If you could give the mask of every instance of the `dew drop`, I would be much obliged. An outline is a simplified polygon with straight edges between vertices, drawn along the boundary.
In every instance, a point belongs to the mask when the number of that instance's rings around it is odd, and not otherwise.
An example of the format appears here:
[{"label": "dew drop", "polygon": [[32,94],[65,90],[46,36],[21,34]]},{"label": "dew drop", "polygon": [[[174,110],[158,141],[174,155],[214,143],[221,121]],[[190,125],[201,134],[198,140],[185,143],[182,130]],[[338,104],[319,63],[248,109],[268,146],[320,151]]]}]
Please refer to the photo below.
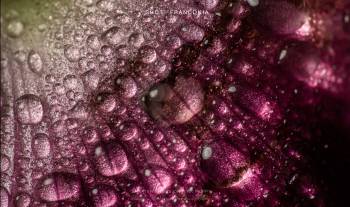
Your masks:
[{"label": "dew drop", "polygon": [[0,206],[3,207],[8,207],[9,205],[9,194],[7,190],[5,188],[1,187],[0,192]]},{"label": "dew drop", "polygon": [[115,204],[117,201],[117,196],[115,191],[111,186],[101,185],[102,186],[98,186],[92,190],[92,199],[95,205],[93,206],[98,207],[109,207],[115,205]]},{"label": "dew drop", "polygon": [[201,41],[204,37],[204,30],[200,27],[196,25],[193,24],[189,24],[184,26],[180,29],[180,34],[182,38],[189,42],[197,42]]},{"label": "dew drop", "polygon": [[82,78],[84,85],[88,88],[92,90],[94,90],[98,87],[99,81],[99,77],[95,70],[90,70],[86,72],[82,75]]},{"label": "dew drop", "polygon": [[133,78],[129,77],[118,77],[116,80],[116,84],[120,90],[122,96],[126,98],[131,98],[135,96],[137,92],[137,87],[136,83]]},{"label": "dew drop", "polygon": [[36,52],[32,50],[32,51],[29,52],[28,59],[28,65],[31,70],[35,73],[40,73],[42,70],[43,66],[43,62],[41,56]]},{"label": "dew drop", "polygon": [[18,99],[17,100],[15,104],[15,109],[18,121],[23,124],[37,124],[42,121],[43,115],[43,108],[40,98],[32,94],[27,94],[22,96]]},{"label": "dew drop", "polygon": [[80,56],[80,52],[78,48],[72,45],[66,45],[64,50],[64,54],[67,59],[72,62],[75,62],[79,60]]},{"label": "dew drop", "polygon": [[10,21],[7,27],[7,32],[9,36],[14,37],[18,37],[22,34],[24,30],[24,26],[22,22],[17,20],[14,20]]},{"label": "dew drop", "polygon": [[249,5],[253,7],[255,7],[259,5],[259,0],[246,0]]},{"label": "dew drop", "polygon": [[217,141],[209,144],[203,147],[201,155],[202,155],[201,166],[202,170],[206,173],[213,182],[220,186],[224,187],[229,184],[231,184],[227,182],[236,181],[241,174],[243,169],[247,166],[247,161],[245,157],[237,150],[227,143],[223,141]]},{"label": "dew drop", "polygon": [[128,169],[129,165],[129,163],[126,154],[120,145],[119,145],[115,143],[110,143],[105,146],[99,146],[95,148],[95,155],[96,163],[98,170],[102,175],[107,176],[112,176],[120,174],[124,172]]},{"label": "dew drop", "polygon": [[119,27],[113,27],[109,29],[102,35],[103,40],[110,44],[115,45],[119,44],[122,40],[124,36],[124,35]]},{"label": "dew drop", "polygon": [[51,149],[49,139],[47,135],[43,133],[38,133],[32,141],[32,147],[34,152],[36,156],[36,157],[41,158],[45,158],[49,156]]},{"label": "dew drop", "polygon": [[0,162],[1,166],[1,172],[5,172],[9,169],[10,165],[10,161],[9,157],[3,154],[1,154],[1,164]]},{"label": "dew drop", "polygon": [[151,170],[147,169],[145,170],[145,174],[144,179],[147,186],[150,191],[156,194],[161,194],[165,192],[172,184],[173,183],[173,179],[171,175],[165,170],[161,168],[158,168],[154,167],[156,168]]},{"label": "dew drop", "polygon": [[166,124],[180,124],[184,123],[188,121],[194,116],[202,110],[204,98],[204,93],[199,82],[192,78],[187,78],[180,76],[176,78],[174,88],[167,84],[160,84],[152,88],[146,97],[146,105],[151,116],[155,119]]},{"label": "dew drop", "polygon": [[142,34],[140,33],[134,33],[130,35],[129,38],[129,44],[133,45],[131,46],[137,47],[137,48],[141,46],[144,41],[144,38]]},{"label": "dew drop", "polygon": [[219,1],[220,0],[200,0],[199,3],[201,5],[202,5],[204,9],[208,10],[212,10],[213,9],[218,5]]},{"label": "dew drop", "polygon": [[154,62],[157,58],[157,54],[154,48],[153,48],[149,46],[145,46],[141,48],[140,47],[139,54],[140,60],[144,63],[149,64]]},{"label": "dew drop", "polygon": [[80,182],[76,175],[69,173],[60,172],[56,172],[51,174],[50,174],[45,177],[38,183],[37,187],[37,191],[38,195],[42,200],[52,202],[61,201],[75,198],[79,197],[81,189]]},{"label": "dew drop", "polygon": [[204,147],[202,151],[202,159],[205,160],[209,159],[212,155],[212,148],[210,147]]},{"label": "dew drop", "polygon": [[179,48],[182,44],[182,40],[176,35],[170,35],[166,37],[166,43],[170,48],[175,49]]},{"label": "dew drop", "polygon": [[16,207],[29,207],[31,204],[31,197],[29,195],[25,193],[20,193],[22,194],[17,195],[15,199],[15,201]]},{"label": "dew drop", "polygon": [[90,35],[89,37],[88,35],[86,42],[89,47],[96,50],[97,49],[99,49],[101,45],[99,39],[99,37],[95,35]]}]

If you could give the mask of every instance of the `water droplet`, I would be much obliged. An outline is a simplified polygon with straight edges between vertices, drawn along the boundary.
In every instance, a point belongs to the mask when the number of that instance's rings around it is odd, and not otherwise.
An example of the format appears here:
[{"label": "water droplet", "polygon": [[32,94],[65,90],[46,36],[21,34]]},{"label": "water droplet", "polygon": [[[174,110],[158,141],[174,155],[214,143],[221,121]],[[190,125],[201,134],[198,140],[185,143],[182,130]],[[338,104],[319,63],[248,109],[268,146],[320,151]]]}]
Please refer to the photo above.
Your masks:
[{"label": "water droplet", "polygon": [[75,75],[67,75],[66,77],[65,75],[64,81],[63,79],[64,84],[67,89],[71,89],[72,90],[77,89],[78,85],[78,80]]},{"label": "water droplet", "polygon": [[119,27],[112,27],[105,32],[102,37],[104,40],[105,41],[110,44],[115,45],[121,42],[124,36],[124,35]]},{"label": "water droplet", "polygon": [[119,145],[115,143],[110,143],[105,146],[98,146],[95,150],[95,155],[96,163],[98,170],[102,175],[107,176],[112,176],[120,174],[124,172],[128,169],[129,165],[129,163],[126,154],[120,145]]},{"label": "water droplet", "polygon": [[209,159],[212,155],[212,148],[207,146],[203,148],[202,151],[202,159],[205,160]]},{"label": "water droplet", "polygon": [[7,27],[7,32],[9,36],[14,37],[18,37],[22,34],[24,30],[24,26],[23,23],[17,20],[14,20],[10,21]]},{"label": "water droplet", "polygon": [[87,105],[82,101],[78,101],[74,107],[70,110],[70,113],[71,117],[84,120],[85,119],[89,116],[89,110]]},{"label": "water droplet", "polygon": [[0,192],[0,206],[3,207],[8,207],[9,205],[9,194],[7,190],[3,187],[1,187]]},{"label": "water droplet", "polygon": [[121,140],[126,141],[127,141],[137,138],[139,133],[136,125],[132,123],[124,123],[120,126],[121,134]]},{"label": "water droplet", "polygon": [[213,142],[203,147],[202,151],[202,155],[201,166],[204,172],[208,174],[209,178],[218,185],[224,187],[232,183],[227,183],[229,182],[237,181],[241,174],[248,164],[246,158],[237,150],[227,143],[221,140],[219,141]]},{"label": "water droplet", "polygon": [[188,121],[194,116],[202,110],[204,98],[204,93],[199,82],[192,78],[177,77],[175,82],[175,86],[173,88],[167,84],[160,84],[154,87],[147,96],[146,103],[149,112],[153,118],[165,124],[179,124],[184,123]]},{"label": "water droplet", "polygon": [[151,169],[146,169],[144,173],[145,173],[144,179],[147,186],[150,191],[156,194],[161,194],[163,193],[171,186],[173,182],[173,178],[172,177],[166,170],[159,167],[155,167],[150,170]]},{"label": "water droplet", "polygon": [[249,5],[253,7],[255,7],[259,5],[259,0],[246,0]]},{"label": "water droplet", "polygon": [[37,191],[38,195],[42,200],[52,202],[61,201],[65,200],[79,197],[81,189],[80,182],[76,175],[70,173],[56,172],[51,174],[50,174],[43,179],[38,183],[37,187]]},{"label": "water droplet", "polygon": [[3,154],[1,154],[1,164],[0,162],[1,166],[1,172],[5,172],[9,169],[10,165],[10,161],[9,157]]},{"label": "water droplet", "polygon": [[18,121],[23,124],[35,124],[40,123],[43,117],[43,107],[41,101],[37,96],[31,94],[27,94],[22,96],[18,99],[17,100],[15,104],[15,109]]},{"label": "water droplet", "polygon": [[96,5],[97,5],[98,8],[104,11],[112,11],[114,8],[114,2],[111,0],[102,0],[98,1]]},{"label": "water droplet", "polygon": [[200,0],[199,3],[201,5],[202,5],[204,9],[208,10],[212,10],[213,9],[218,5],[219,1],[220,0]]},{"label": "water droplet", "polygon": [[117,201],[117,196],[115,191],[111,186],[101,185],[102,186],[97,186],[97,187],[93,189],[91,193],[93,198],[92,199],[95,205],[95,207],[109,207],[115,205],[115,204]]},{"label": "water droplet", "polygon": [[15,199],[15,201],[16,207],[29,207],[31,203],[31,198],[28,194],[24,193],[20,193],[22,194],[17,195]]},{"label": "water droplet", "polygon": [[82,75],[82,78],[84,85],[88,88],[92,90],[95,90],[98,86],[99,82],[99,78],[98,74],[94,71],[96,70],[90,70],[86,72]]},{"label": "water droplet", "polygon": [[97,95],[97,100],[96,100],[98,105],[98,109],[102,112],[106,113],[111,112],[115,109],[116,105],[116,101],[113,95],[105,93],[104,93]]},{"label": "water droplet", "polygon": [[175,49],[179,48],[182,44],[182,40],[176,35],[170,35],[166,37],[166,44],[173,49]]},{"label": "water droplet", "polygon": [[189,42],[197,42],[201,41],[204,37],[204,30],[200,27],[196,25],[193,24],[189,24],[184,26],[180,29],[180,34],[182,38]]},{"label": "water droplet", "polygon": [[229,93],[233,93],[237,91],[236,87],[232,85],[232,86],[229,87],[228,90]]},{"label": "water droplet", "polygon": [[94,35],[90,35],[89,37],[88,35],[86,42],[89,47],[93,49],[99,49],[101,45],[100,46],[100,41],[98,36]]},{"label": "water droplet", "polygon": [[137,92],[137,87],[136,83],[133,78],[129,77],[118,77],[116,80],[116,84],[120,89],[121,95],[126,98],[131,98],[135,96]]},{"label": "water droplet", "polygon": [[51,149],[49,139],[47,135],[43,133],[38,133],[32,141],[32,147],[35,154],[38,158],[45,158],[49,156]]},{"label": "water droplet", "polygon": [[137,48],[141,46],[144,41],[144,38],[142,34],[140,33],[134,33],[130,35],[129,38],[129,44],[133,45],[131,46],[137,47]]},{"label": "water droplet", "polygon": [[79,60],[80,56],[80,52],[78,48],[72,45],[66,45],[64,50],[64,54],[67,59],[72,62],[75,62]]},{"label": "water droplet", "polygon": [[153,62],[157,59],[157,54],[153,47],[147,46],[143,46],[145,47],[140,48],[139,53],[140,60],[144,63],[149,64]]},{"label": "water droplet", "polygon": [[32,50],[32,51],[29,52],[28,59],[28,65],[31,70],[35,73],[40,73],[42,70],[43,66],[43,62],[40,55],[36,52]]}]

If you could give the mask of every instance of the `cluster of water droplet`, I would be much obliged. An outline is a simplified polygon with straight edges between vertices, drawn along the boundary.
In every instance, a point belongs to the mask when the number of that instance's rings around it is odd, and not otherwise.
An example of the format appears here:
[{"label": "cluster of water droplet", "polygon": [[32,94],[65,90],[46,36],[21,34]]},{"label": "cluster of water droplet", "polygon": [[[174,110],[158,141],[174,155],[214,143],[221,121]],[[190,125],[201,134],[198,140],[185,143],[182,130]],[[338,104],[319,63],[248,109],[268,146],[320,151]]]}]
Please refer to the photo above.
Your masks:
[{"label": "cluster of water droplet", "polygon": [[[77,0],[65,9],[60,9],[61,20],[52,21],[53,29],[47,32],[43,43],[32,47],[23,44],[18,51],[12,52],[11,45],[6,45],[6,54],[1,55],[2,74],[9,79],[3,82],[5,95],[1,97],[1,105],[4,109],[2,131],[1,172],[5,174],[1,179],[6,181],[1,189],[1,206],[40,206],[45,204],[99,206],[232,206],[273,204],[279,202],[284,181],[295,172],[287,172],[301,158],[293,147],[280,148],[287,145],[288,140],[278,140],[278,128],[284,125],[290,112],[290,100],[294,100],[303,84],[309,87],[339,93],[342,71],[335,73],[313,46],[299,40],[309,40],[313,34],[310,14],[299,9],[289,1],[238,1],[200,0],[193,3],[178,1],[164,1],[156,7],[168,12],[153,14],[145,13],[149,4],[132,2],[126,4],[110,0]],[[20,40],[23,32],[27,32],[25,25],[14,17],[8,17],[5,38]],[[297,192],[312,199],[316,193],[308,176],[300,182],[303,190]],[[207,12],[182,15],[172,13],[169,8],[176,10],[195,9]],[[288,75],[281,75],[279,69],[283,69]],[[268,37],[281,37],[277,42]],[[299,82],[289,80],[289,74]],[[281,15],[277,15],[277,10],[282,10]],[[293,154],[292,160],[285,157]]]}]

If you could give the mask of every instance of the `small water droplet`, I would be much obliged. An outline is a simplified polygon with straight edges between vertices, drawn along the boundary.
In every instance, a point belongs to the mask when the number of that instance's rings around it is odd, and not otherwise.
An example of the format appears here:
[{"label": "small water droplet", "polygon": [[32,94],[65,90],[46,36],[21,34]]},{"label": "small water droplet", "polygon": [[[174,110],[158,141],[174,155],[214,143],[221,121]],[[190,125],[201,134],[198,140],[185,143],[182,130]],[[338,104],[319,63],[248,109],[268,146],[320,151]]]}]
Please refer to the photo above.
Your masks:
[{"label": "small water droplet", "polygon": [[3,154],[1,154],[1,164],[0,162],[1,166],[1,172],[5,172],[9,169],[11,162],[10,164],[10,160],[9,157]]},{"label": "small water droplet", "polygon": [[35,154],[38,158],[45,158],[49,156],[51,149],[49,139],[47,135],[43,133],[38,133],[32,141],[32,147]]},{"label": "small water droplet", "polygon": [[43,62],[41,56],[36,52],[32,50],[32,51],[29,52],[28,59],[28,65],[31,70],[35,73],[40,73],[42,70],[43,66]]}]

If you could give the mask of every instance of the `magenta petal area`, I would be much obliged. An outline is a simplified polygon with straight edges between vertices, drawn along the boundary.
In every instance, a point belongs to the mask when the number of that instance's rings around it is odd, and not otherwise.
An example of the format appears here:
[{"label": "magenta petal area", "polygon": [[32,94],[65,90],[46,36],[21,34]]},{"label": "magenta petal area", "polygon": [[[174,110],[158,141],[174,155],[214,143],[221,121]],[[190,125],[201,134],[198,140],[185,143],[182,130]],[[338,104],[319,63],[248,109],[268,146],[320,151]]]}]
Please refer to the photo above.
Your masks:
[{"label": "magenta petal area", "polygon": [[1,15],[1,166],[0,207],[344,207],[349,205],[350,163],[350,2],[346,0],[175,0],[140,1],[104,0],[42,1],[38,3],[27,3],[24,10],[5,0],[2,6],[13,8]]}]

